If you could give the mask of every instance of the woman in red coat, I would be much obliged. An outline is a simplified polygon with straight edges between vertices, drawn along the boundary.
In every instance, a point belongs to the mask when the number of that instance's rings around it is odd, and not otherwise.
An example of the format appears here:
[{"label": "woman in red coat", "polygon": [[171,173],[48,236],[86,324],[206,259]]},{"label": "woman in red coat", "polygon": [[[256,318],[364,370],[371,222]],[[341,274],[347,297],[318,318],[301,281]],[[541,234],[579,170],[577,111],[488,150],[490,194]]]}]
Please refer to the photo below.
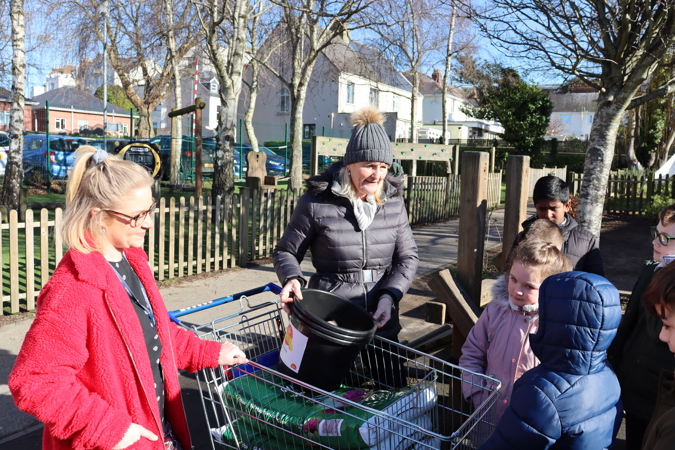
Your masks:
[{"label": "woman in red coat", "polygon": [[43,449],[190,449],[191,445],[177,374],[178,369],[193,371],[206,367],[247,362],[244,353],[233,344],[201,340],[192,333],[181,329],[171,323],[142,247],[146,231],[152,227],[155,202],[151,193],[152,179],[145,169],[131,161],[125,161],[89,146],[80,147],[67,189],[62,234],[65,242],[70,247],[38,298],[37,315],[26,337],[8,382],[15,402],[19,408],[44,422]]}]

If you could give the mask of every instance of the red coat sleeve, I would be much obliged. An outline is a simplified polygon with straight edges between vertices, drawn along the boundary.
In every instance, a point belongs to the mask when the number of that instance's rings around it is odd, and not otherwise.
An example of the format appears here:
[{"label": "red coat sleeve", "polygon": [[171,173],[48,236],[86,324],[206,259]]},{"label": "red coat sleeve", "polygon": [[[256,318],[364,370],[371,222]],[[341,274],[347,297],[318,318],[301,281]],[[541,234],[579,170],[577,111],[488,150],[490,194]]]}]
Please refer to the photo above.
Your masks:
[{"label": "red coat sleeve", "polygon": [[190,372],[195,372],[203,368],[216,368],[218,365],[218,360],[221,344],[215,341],[202,340],[191,331],[179,327],[172,323],[169,326],[172,333],[172,337],[174,344],[174,349],[177,367]]}]

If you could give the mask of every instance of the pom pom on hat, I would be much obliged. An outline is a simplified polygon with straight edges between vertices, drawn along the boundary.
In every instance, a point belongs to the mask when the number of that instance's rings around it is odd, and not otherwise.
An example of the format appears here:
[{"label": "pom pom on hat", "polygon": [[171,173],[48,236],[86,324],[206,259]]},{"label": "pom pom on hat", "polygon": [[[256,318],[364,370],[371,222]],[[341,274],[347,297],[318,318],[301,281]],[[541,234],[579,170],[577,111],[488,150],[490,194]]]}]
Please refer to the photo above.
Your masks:
[{"label": "pom pom on hat", "polygon": [[361,127],[371,123],[376,123],[382,125],[385,121],[385,116],[376,108],[372,106],[362,108],[361,110],[355,112],[351,115],[350,119],[352,126],[357,127]]},{"label": "pom pom on hat", "polygon": [[393,157],[391,143],[387,134],[383,126],[385,119],[384,115],[376,108],[372,106],[368,106],[357,111],[352,114],[351,119],[353,127],[352,134],[345,153],[344,162],[345,165],[357,162],[370,161],[382,162],[389,165],[393,164]]}]

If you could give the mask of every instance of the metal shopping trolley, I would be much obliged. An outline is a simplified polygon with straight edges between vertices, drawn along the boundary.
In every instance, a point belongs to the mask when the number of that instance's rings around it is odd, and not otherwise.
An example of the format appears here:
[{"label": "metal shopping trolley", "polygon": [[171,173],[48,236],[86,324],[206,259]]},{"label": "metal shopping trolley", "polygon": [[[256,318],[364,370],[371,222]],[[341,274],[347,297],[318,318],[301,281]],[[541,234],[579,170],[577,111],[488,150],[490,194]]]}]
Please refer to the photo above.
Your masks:
[{"label": "metal shopping trolley", "polygon": [[[227,368],[206,369],[199,372],[197,377],[213,449],[229,448],[234,449],[277,450],[312,448],[349,450],[362,449],[398,450],[411,449],[473,449],[481,445],[495,427],[491,418],[500,385],[498,380],[468,371],[427,354],[376,336],[356,360],[339,389],[328,392],[309,385],[275,370],[287,323],[277,297],[254,304],[250,297],[267,292],[278,294],[282,288],[271,283],[260,288],[169,313],[174,321],[192,330],[202,339],[233,342],[247,354],[250,363]],[[390,386],[375,374],[378,363],[373,356],[379,361],[383,355],[400,362],[405,376],[404,386]],[[226,303],[232,303],[233,310],[223,316],[200,325],[187,325],[178,318]],[[462,390],[467,388],[480,400],[477,407],[465,401]]]}]

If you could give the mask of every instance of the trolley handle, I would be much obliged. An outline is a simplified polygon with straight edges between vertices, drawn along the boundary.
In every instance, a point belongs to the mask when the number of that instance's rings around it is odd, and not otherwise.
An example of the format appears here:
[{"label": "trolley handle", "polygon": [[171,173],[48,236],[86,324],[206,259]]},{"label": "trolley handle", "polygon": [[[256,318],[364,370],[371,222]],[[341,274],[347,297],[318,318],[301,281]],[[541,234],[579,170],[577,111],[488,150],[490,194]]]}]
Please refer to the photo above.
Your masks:
[{"label": "trolley handle", "polygon": [[225,304],[233,301],[238,300],[242,297],[247,297],[266,292],[271,292],[275,294],[279,294],[282,288],[271,282],[263,286],[228,296],[212,300],[207,302],[168,312],[170,319],[178,325],[182,325],[182,322],[177,318],[190,314]]}]

